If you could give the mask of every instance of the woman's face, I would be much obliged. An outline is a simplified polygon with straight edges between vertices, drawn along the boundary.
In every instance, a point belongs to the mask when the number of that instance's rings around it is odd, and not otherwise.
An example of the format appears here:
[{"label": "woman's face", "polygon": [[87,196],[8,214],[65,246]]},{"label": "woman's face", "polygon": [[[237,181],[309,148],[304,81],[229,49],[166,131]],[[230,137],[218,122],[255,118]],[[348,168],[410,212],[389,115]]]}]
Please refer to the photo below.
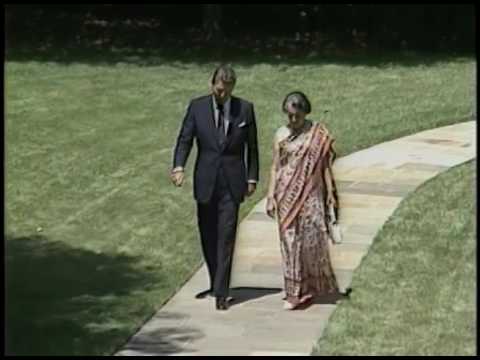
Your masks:
[{"label": "woman's face", "polygon": [[303,123],[305,119],[306,113],[300,110],[291,103],[288,103],[286,107],[287,117],[288,115],[289,124],[293,126],[297,126]]}]

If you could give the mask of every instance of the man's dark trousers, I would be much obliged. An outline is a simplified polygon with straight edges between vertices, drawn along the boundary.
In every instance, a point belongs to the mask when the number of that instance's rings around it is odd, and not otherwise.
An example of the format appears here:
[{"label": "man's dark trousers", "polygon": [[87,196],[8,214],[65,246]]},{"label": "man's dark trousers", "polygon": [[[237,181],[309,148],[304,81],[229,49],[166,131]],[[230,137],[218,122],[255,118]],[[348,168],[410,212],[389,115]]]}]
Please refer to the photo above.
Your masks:
[{"label": "man's dark trousers", "polygon": [[230,277],[237,225],[239,205],[233,199],[222,167],[220,167],[216,178],[216,182],[212,196],[208,203],[197,203],[198,219],[203,253],[206,261],[211,283],[211,288],[216,297],[227,297],[229,288]]}]

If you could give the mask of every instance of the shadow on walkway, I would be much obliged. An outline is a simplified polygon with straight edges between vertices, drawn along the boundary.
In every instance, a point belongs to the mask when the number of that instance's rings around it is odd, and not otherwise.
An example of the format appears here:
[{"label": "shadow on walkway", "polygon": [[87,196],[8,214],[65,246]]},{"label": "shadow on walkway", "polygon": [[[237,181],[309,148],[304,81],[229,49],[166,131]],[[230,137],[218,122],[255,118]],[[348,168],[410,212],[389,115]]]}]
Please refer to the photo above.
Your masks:
[{"label": "shadow on walkway", "polygon": [[[177,326],[186,316],[180,313],[164,312],[159,312],[153,319],[158,325],[155,329],[143,331],[133,337],[123,349],[121,355],[146,355],[164,356],[184,352],[191,353],[197,351],[188,347],[188,344],[205,336],[199,329],[189,327]],[[136,352],[132,354],[130,352]]]},{"label": "shadow on walkway", "polygon": [[235,288],[231,289],[230,294],[234,299],[230,303],[231,306],[239,305],[239,304],[256,299],[267,296],[279,293],[283,290],[281,289],[257,288],[244,287]]}]

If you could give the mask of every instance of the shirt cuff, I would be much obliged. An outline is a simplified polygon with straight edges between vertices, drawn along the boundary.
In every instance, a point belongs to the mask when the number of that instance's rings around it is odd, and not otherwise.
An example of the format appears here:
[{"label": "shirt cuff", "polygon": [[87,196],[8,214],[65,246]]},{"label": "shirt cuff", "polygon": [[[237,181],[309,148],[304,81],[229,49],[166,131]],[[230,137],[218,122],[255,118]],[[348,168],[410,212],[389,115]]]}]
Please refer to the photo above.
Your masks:
[{"label": "shirt cuff", "polygon": [[175,167],[173,170],[172,168],[172,173],[180,172],[184,171],[184,168],[182,166],[179,166]]},{"label": "shirt cuff", "polygon": [[248,180],[247,182],[252,184],[256,184],[257,182],[257,180]]}]

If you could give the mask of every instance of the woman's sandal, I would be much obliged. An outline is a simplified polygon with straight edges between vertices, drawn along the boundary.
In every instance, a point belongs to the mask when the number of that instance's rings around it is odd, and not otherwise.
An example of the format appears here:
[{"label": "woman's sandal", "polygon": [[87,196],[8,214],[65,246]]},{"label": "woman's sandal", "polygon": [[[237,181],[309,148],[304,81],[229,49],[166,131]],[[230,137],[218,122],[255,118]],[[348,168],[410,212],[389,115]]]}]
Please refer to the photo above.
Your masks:
[{"label": "woman's sandal", "polygon": [[284,302],[283,308],[286,310],[293,310],[302,305],[304,305],[311,301],[313,298],[313,296],[311,295],[306,295],[302,297],[298,302],[294,303],[289,302],[288,300]]}]

